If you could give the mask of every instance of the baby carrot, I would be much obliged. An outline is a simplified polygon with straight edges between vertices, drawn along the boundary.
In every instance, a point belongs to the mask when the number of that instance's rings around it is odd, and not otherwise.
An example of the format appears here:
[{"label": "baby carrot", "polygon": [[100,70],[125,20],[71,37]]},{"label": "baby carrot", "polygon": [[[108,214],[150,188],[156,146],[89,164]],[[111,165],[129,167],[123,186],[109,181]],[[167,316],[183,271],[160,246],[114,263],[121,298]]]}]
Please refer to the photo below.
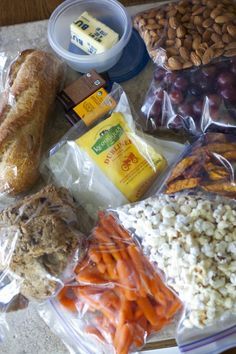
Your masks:
[{"label": "baby carrot", "polygon": [[132,301],[136,300],[137,297],[132,285],[131,283],[130,285],[130,281],[129,279],[130,275],[126,262],[123,260],[119,260],[117,263],[117,270],[119,278],[121,283],[124,287],[124,292],[127,299],[128,300]]},{"label": "baby carrot", "polygon": [[172,302],[171,306],[168,308],[167,309],[165,317],[168,319],[172,318],[175,313],[181,308],[181,305],[180,300],[179,302],[177,298],[176,300]]},{"label": "baby carrot", "polygon": [[102,257],[103,261],[106,266],[107,272],[111,280],[115,280],[117,279],[117,275],[115,265],[116,264],[111,255],[107,252],[102,252]]},{"label": "baby carrot", "polygon": [[146,276],[145,272],[145,268],[143,267],[141,258],[140,254],[137,250],[136,246],[134,245],[130,245],[127,249],[131,259],[134,265],[135,270],[136,269],[140,279],[139,286],[139,291],[141,296],[145,296],[147,293],[149,289],[147,276]]},{"label": "baby carrot", "polygon": [[97,284],[106,284],[108,281],[98,273],[94,271],[92,271],[88,269],[85,269],[83,270],[77,274],[76,279],[79,283],[84,283],[96,285]]},{"label": "baby carrot", "polygon": [[158,322],[158,318],[156,313],[154,310],[152,305],[147,297],[145,298],[141,298],[141,297],[137,299],[137,302],[139,306],[143,312],[147,320],[153,325],[157,324]]},{"label": "baby carrot", "polygon": [[132,325],[131,327],[131,324],[127,324],[127,323],[123,325],[120,330],[118,343],[116,348],[117,354],[128,354],[129,350],[129,348],[133,340],[133,334],[134,330]]}]

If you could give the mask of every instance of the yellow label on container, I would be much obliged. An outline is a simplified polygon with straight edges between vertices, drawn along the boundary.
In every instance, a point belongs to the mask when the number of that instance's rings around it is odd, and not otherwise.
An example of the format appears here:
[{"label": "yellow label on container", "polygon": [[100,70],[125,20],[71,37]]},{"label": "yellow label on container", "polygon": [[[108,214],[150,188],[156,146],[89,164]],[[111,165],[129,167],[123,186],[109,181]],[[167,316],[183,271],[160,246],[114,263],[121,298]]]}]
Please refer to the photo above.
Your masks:
[{"label": "yellow label on container", "polygon": [[111,110],[115,108],[116,104],[116,103],[112,97],[110,97],[105,89],[101,88],[94,93],[86,99],[73,108],[73,109],[79,116],[84,122],[87,126],[92,124],[92,123],[98,119],[103,116]]},{"label": "yellow label on container", "polygon": [[121,113],[113,113],[112,116],[102,122],[78,139],[76,143],[88,153],[88,154],[101,169],[104,173],[125,196],[131,202],[138,201],[148,189],[158,174],[166,165],[166,160],[151,147],[135,134],[128,125],[124,117]]}]

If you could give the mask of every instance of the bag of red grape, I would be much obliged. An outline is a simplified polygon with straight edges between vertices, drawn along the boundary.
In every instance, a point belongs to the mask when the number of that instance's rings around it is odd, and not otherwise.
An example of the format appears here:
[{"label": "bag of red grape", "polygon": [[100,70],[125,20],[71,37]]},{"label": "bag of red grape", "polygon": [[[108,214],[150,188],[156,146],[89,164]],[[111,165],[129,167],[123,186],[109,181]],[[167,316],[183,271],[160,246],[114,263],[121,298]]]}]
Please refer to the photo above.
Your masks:
[{"label": "bag of red grape", "polygon": [[142,109],[142,123],[144,130],[152,133],[162,128],[177,131],[175,132],[184,131],[192,135],[199,135],[206,132],[213,132],[234,133],[236,130],[236,57],[233,57],[207,65],[190,69],[175,71],[171,71],[167,70],[162,67],[156,67],[153,80],[146,96]]}]

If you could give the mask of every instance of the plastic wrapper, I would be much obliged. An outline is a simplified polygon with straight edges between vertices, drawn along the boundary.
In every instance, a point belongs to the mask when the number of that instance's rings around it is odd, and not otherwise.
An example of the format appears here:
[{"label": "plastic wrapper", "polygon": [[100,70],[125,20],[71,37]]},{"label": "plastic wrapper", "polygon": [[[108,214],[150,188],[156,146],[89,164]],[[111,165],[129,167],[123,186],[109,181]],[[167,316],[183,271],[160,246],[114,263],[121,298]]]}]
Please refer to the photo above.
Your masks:
[{"label": "plastic wrapper", "polygon": [[195,68],[174,72],[158,67],[155,70],[153,80],[147,94],[141,110],[143,114],[142,120],[142,124],[145,130],[149,132],[154,132],[161,129],[170,129],[177,132],[182,131],[192,135],[198,135],[202,133],[213,131],[217,132],[232,133],[236,132],[236,88],[235,84],[236,74],[236,62],[235,57],[216,63],[207,65],[199,68]]},{"label": "plastic wrapper", "polygon": [[134,351],[142,347],[150,335],[160,330],[171,321],[181,308],[181,304],[177,297],[164,285],[160,277],[142,253],[139,247],[126,230],[121,227],[112,214],[100,212],[98,225],[94,229],[90,238],[87,255],[78,265],[76,269],[76,279],[71,286],[67,286],[59,293],[57,300],[53,300],[49,303],[41,306],[41,316],[61,338],[69,348],[71,353],[81,353],[92,354],[109,353],[126,354]]},{"label": "plastic wrapper", "polygon": [[120,86],[114,85],[113,89],[108,98],[113,98],[117,103],[113,111],[90,127],[86,127],[84,123],[80,122],[71,129],[66,135],[49,153],[42,164],[42,172],[46,178],[51,178],[58,185],[68,188],[77,201],[84,207],[91,217],[96,218],[97,210],[121,205],[129,201],[139,200],[149,189],[154,181],[161,177],[162,173],[166,168],[182,151],[183,145],[171,142],[158,140],[144,134],[136,129],[133,117],[126,95]]},{"label": "plastic wrapper", "polygon": [[193,191],[198,190],[217,194],[235,199],[236,195],[235,174],[235,150],[236,144],[235,135],[215,133],[210,133],[201,136],[198,140],[188,147],[180,158],[171,169],[169,174],[165,180],[161,189],[165,194],[170,194],[182,191]]},{"label": "plastic wrapper", "polygon": [[10,194],[14,196],[26,192],[32,188],[39,178],[39,165],[42,153],[43,144],[45,137],[46,126],[53,108],[56,95],[64,81],[65,68],[61,61],[52,54],[48,52],[36,49],[27,49],[22,51],[12,60],[12,56],[7,53],[0,53],[0,132],[0,154],[1,158],[0,169],[0,196],[2,200]]},{"label": "plastic wrapper", "polygon": [[[78,208],[66,189],[62,188],[56,188],[52,185],[48,185],[35,194],[30,196],[3,210],[0,214],[0,306],[1,313],[0,320],[0,335],[5,331],[1,324],[4,323],[4,313],[9,310],[12,311],[27,306],[27,299],[40,302],[56,295],[65,284],[70,281],[78,261],[83,256],[86,245],[85,238],[81,232],[81,227]],[[19,294],[24,297],[18,297]]]},{"label": "plastic wrapper", "polygon": [[234,2],[227,0],[223,2],[220,0],[213,0],[209,1],[203,0],[197,2],[194,0],[182,0],[175,2],[171,2],[138,14],[134,18],[134,27],[138,30],[146,45],[149,53],[154,62],[161,66],[174,71],[207,64],[222,57],[227,58],[235,55],[236,21],[236,6]]},{"label": "plastic wrapper", "polygon": [[236,265],[236,201],[217,195],[211,195],[204,193],[194,192],[188,193],[184,192],[171,195],[160,194],[140,202],[123,206],[115,211],[121,225],[139,242],[145,255],[158,271],[162,271],[167,285],[177,294],[184,305],[185,311],[178,325],[176,338],[181,351],[196,354],[220,353],[236,345],[236,309],[235,305],[236,287],[235,269]]}]

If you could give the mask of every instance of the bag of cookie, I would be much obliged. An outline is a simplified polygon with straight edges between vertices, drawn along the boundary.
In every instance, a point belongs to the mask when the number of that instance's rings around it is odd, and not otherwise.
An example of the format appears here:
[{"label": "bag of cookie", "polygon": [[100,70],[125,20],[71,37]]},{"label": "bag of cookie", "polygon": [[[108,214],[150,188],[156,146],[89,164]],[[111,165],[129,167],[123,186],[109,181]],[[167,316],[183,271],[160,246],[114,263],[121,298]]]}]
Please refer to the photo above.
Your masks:
[{"label": "bag of cookie", "polygon": [[13,311],[27,307],[29,301],[35,301],[40,302],[55,296],[61,289],[64,285],[71,281],[76,266],[86,247],[86,242],[82,232],[83,227],[82,218],[82,212],[78,207],[66,189],[62,188],[57,188],[52,185],[47,185],[38,192],[23,199],[3,210],[0,214],[0,339],[4,334],[4,316],[5,312]]},{"label": "bag of cookie", "polygon": [[236,53],[236,4],[229,0],[182,0],[169,3],[138,14],[133,19],[134,26],[139,32],[146,44],[149,53],[154,62],[170,70],[179,70],[189,68],[195,66],[205,65],[221,57],[225,58],[234,56]]}]

